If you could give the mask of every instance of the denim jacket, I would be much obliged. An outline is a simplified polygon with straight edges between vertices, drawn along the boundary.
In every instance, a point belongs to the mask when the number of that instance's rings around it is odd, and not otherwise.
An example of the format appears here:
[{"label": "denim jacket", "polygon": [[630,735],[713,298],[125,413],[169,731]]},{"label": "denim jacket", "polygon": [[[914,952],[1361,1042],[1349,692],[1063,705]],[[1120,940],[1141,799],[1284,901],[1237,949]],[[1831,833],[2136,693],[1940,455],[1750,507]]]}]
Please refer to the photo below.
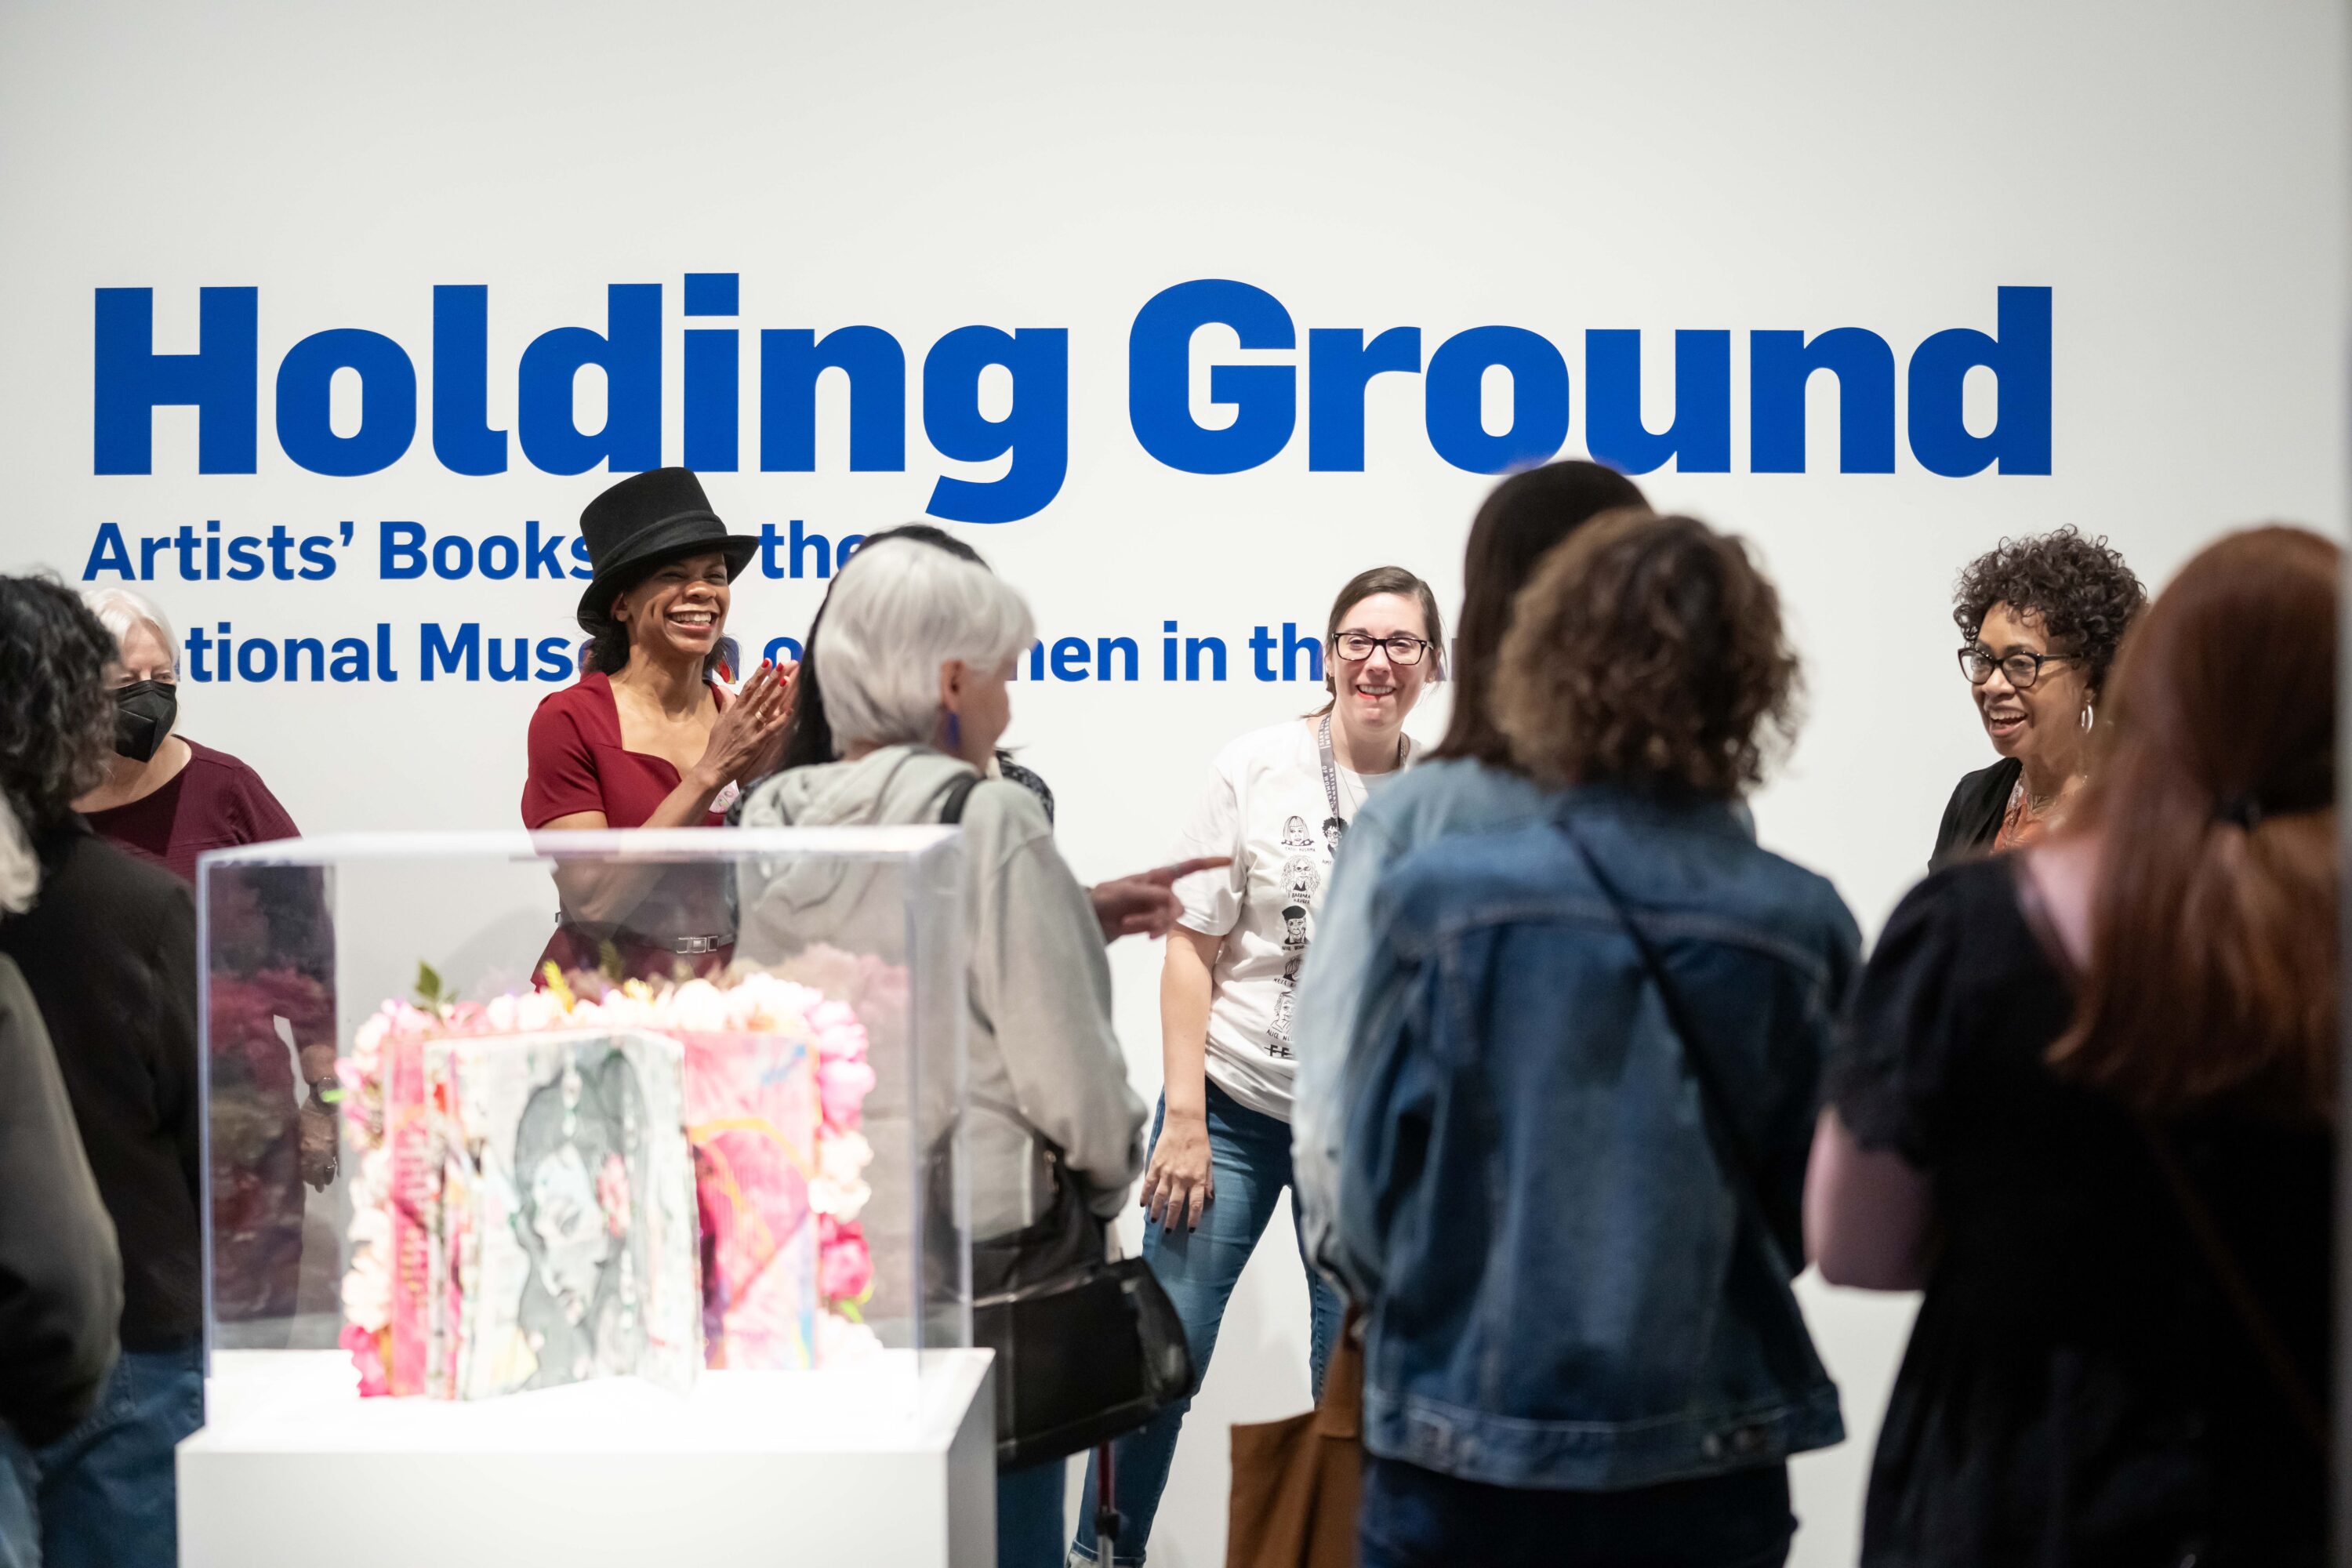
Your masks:
[{"label": "denim jacket", "polygon": [[1801,1264],[1750,1226],[1710,1143],[1697,1086],[1635,946],[1559,826],[1570,822],[1649,933],[1732,1103],[1748,1157],[1784,1204],[1799,1200],[1833,1018],[1858,964],[1859,931],[1828,881],[1759,847],[1734,805],[1657,799],[1597,784],[1562,792],[1547,817],[1501,831],[1444,837],[1398,860],[1372,896],[1379,983],[1365,1003],[1348,1073],[1338,1238],[1349,1275],[1370,1287],[1364,1438],[1372,1453],[1474,1481],[1527,1488],[1620,1489],[1766,1463],[1843,1439],[1837,1394],[1804,1329],[1789,1281]]},{"label": "denim jacket", "polygon": [[1314,935],[1297,993],[1293,1040],[1293,1202],[1303,1248],[1310,1261],[1353,1290],[1334,1237],[1344,1124],[1346,1068],[1357,1016],[1374,978],[1372,901],[1378,884],[1391,866],[1422,845],[1450,834],[1497,830],[1544,818],[1550,805],[1550,793],[1521,775],[1464,758],[1418,763],[1367,801],[1349,827],[1316,909]]}]

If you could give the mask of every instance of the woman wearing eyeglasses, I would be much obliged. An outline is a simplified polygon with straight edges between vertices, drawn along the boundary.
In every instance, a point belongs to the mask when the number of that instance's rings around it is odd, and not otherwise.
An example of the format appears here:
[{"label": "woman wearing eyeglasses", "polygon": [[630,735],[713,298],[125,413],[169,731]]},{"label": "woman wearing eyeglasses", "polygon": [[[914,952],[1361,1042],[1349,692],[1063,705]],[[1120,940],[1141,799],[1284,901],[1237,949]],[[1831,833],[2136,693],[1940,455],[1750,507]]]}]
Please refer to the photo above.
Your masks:
[{"label": "woman wearing eyeglasses", "polygon": [[[1160,991],[1165,1085],[1142,1192],[1147,1214],[1142,1252],[1184,1320],[1196,1379],[1204,1376],[1230,1294],[1292,1179],[1291,1118],[1296,990],[1336,846],[1368,795],[1406,767],[1415,750],[1402,728],[1429,680],[1442,677],[1444,632],[1435,596],[1421,578],[1398,567],[1362,572],[1340,591],[1328,622],[1324,669],[1331,700],[1317,712],[1244,735],[1223,749],[1182,837],[1179,858],[1231,857],[1231,866],[1176,883],[1185,910],[1170,934]],[[1141,1560],[1189,1402],[1168,1409],[1117,1447],[1117,1503],[1123,1516],[1118,1562]],[[1338,1293],[1310,1267],[1312,1384],[1318,1389],[1343,1314]],[[1091,1467],[1072,1561],[1095,1563],[1095,1476]]]},{"label": "woman wearing eyeglasses", "polygon": [[1936,868],[1977,851],[2004,851],[2040,837],[2062,816],[2082,783],[2099,697],[2125,631],[2147,604],[2145,589],[2120,555],[2103,538],[2085,539],[2070,526],[2039,536],[2004,541],[1967,566],[1956,586],[1953,616],[1965,639],[1958,656],[1985,731],[2001,761],[1962,778],[1945,811],[1930,865]]}]

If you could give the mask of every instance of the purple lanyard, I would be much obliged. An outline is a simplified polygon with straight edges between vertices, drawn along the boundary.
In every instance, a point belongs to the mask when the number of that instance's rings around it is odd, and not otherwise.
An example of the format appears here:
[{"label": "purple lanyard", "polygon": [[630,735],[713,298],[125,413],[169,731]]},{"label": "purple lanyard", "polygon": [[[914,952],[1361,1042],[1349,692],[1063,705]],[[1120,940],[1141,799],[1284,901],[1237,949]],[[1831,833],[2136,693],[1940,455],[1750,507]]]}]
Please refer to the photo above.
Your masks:
[{"label": "purple lanyard", "polygon": [[[1343,832],[1348,823],[1340,805],[1337,781],[1337,771],[1331,738],[1331,717],[1327,712],[1319,721],[1317,734],[1323,783],[1330,813],[1330,821],[1337,824]],[[1398,743],[1397,766],[1401,770],[1406,763],[1408,742],[1402,734]]]}]

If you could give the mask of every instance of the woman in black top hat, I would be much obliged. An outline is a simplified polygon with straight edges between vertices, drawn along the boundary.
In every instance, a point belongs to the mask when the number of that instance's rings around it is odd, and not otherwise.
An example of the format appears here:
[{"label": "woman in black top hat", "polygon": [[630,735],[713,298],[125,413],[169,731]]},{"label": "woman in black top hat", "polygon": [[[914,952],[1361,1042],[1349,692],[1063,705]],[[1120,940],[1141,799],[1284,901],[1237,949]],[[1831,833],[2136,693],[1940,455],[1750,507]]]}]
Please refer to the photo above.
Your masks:
[{"label": "woman in black top hat", "polygon": [[[593,637],[579,682],[543,700],[531,721],[522,812],[527,829],[548,830],[720,826],[740,784],[772,770],[792,706],[794,668],[763,662],[731,696],[723,685],[722,641],[733,582],[756,550],[756,539],[726,531],[692,472],[673,467],[635,475],[607,489],[581,515],[594,574],[579,603],[578,622]],[[541,960],[567,971],[599,967],[611,946],[630,975],[669,976],[681,966],[706,973],[724,965],[734,937],[721,879],[692,868],[575,863],[558,868],[562,921]]]}]

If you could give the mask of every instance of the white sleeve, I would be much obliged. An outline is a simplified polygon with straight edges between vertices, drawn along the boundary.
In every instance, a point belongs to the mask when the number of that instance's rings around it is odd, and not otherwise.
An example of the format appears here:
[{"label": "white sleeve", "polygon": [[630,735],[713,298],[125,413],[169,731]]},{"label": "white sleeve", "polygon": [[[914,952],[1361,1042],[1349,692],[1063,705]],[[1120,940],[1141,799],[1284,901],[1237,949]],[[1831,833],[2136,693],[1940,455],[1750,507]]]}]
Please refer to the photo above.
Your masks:
[{"label": "white sleeve", "polygon": [[1177,881],[1173,889],[1184,906],[1179,923],[1204,934],[1222,937],[1231,932],[1239,921],[1249,870],[1243,832],[1243,813],[1234,769],[1221,758],[1178,839],[1175,859],[1230,856],[1233,863],[1223,869],[1201,872]]}]

